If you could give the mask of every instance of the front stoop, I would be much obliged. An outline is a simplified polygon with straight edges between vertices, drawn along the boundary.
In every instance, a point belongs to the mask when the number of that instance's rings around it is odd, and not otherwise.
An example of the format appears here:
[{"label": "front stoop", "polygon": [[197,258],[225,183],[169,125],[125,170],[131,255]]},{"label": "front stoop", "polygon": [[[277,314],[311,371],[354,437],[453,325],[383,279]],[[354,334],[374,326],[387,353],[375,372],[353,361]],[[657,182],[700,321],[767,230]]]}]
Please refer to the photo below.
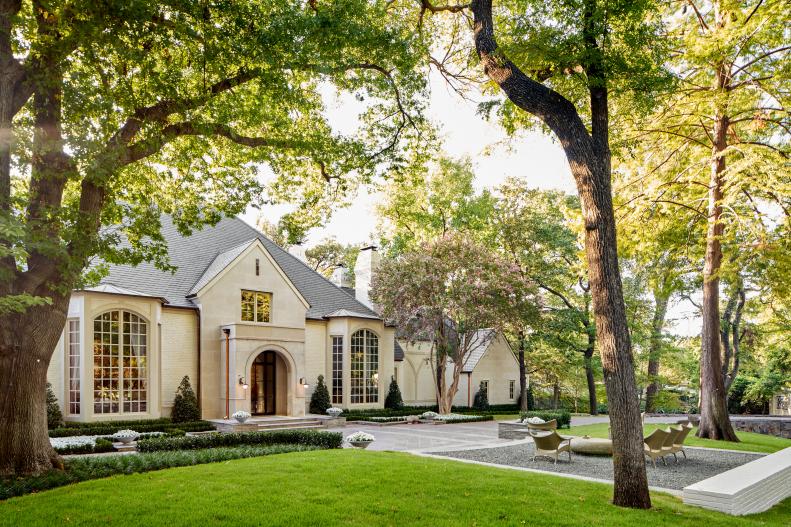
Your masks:
[{"label": "front stoop", "polygon": [[345,418],[334,418],[318,416],[300,417],[273,416],[271,417],[254,417],[249,419],[244,423],[240,423],[235,420],[213,419],[207,420],[212,423],[219,432],[226,433],[289,430],[322,429],[331,427],[344,426],[345,422]]}]

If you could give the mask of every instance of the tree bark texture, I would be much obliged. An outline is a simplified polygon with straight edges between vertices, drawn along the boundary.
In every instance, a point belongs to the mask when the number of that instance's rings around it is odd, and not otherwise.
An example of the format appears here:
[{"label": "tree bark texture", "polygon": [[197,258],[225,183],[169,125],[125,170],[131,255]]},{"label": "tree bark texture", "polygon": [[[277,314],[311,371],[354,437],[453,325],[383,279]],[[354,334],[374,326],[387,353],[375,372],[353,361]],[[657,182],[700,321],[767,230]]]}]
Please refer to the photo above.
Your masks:
[{"label": "tree bark texture", "polygon": [[643,437],[632,353],[617,255],[616,234],[611,192],[610,157],[607,132],[608,120],[606,83],[591,87],[592,130],[590,135],[572,103],[556,92],[528,77],[499,51],[494,34],[491,0],[476,0],[470,5],[474,16],[475,45],[486,75],[498,85],[515,105],[542,120],[556,135],[565,152],[581,199],[585,231],[585,244],[597,334],[609,404],[613,445],[614,488],[613,501],[615,505],[649,509],[650,503],[643,450]]},{"label": "tree bark texture", "polygon": [[732,384],[739,371],[740,365],[740,349],[742,334],[740,329],[743,310],[746,301],[746,297],[743,285],[740,283],[735,289],[729,299],[722,316],[721,325],[721,339],[724,350],[722,369],[723,380],[726,393],[729,391]]},{"label": "tree bark texture", "polygon": [[[721,220],[725,165],[725,154],[729,121],[722,109],[718,109],[713,132],[713,145],[708,197],[708,210],[706,244],[703,279],[702,324],[700,366],[700,422],[697,435],[702,438],[732,441],[738,441],[729,419],[727,407],[727,396],[722,373],[720,313],[719,307],[720,297],[720,272],[723,254],[721,244],[724,226]],[[722,64],[718,69],[716,77],[716,89],[723,90],[727,82],[726,65]]]},{"label": "tree bark texture", "polygon": [[654,291],[655,308],[652,320],[649,347],[648,374],[648,379],[649,383],[646,389],[645,410],[646,413],[652,413],[656,411],[655,401],[659,390],[659,381],[658,377],[660,364],[660,357],[662,345],[662,332],[665,322],[669,298],[667,294]]},{"label": "tree bark texture", "polygon": [[46,379],[50,359],[65,324],[68,298],[56,298],[52,305],[30,308],[22,315],[7,315],[0,318],[0,476],[41,473],[62,466],[62,462],[50,444],[47,430]]}]

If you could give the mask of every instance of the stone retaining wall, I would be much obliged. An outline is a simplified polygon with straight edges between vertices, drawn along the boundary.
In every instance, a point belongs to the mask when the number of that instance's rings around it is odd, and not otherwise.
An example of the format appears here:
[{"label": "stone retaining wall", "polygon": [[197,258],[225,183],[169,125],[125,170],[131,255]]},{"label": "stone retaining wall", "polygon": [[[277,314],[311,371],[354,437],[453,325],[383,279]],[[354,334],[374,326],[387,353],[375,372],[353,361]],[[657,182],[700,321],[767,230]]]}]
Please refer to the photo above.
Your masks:
[{"label": "stone retaining wall", "polygon": [[791,439],[791,418],[775,417],[768,417],[764,418],[754,417],[743,417],[731,416],[731,424],[739,431],[753,432]]},{"label": "stone retaining wall", "polygon": [[503,439],[508,439],[513,440],[524,439],[529,436],[527,426],[524,424],[512,421],[502,421],[498,423],[498,438]]}]

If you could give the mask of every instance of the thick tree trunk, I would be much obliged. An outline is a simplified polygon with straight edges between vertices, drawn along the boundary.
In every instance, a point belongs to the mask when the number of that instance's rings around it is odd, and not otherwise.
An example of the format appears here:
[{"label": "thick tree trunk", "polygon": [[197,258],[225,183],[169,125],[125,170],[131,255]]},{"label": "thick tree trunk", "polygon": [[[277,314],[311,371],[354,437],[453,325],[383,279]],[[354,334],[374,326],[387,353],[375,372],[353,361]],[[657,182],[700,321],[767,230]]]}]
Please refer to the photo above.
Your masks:
[{"label": "thick tree trunk", "polygon": [[722,365],[722,373],[725,390],[727,394],[735,378],[738,374],[740,365],[740,339],[741,341],[740,329],[743,309],[746,299],[743,285],[740,283],[735,289],[729,300],[721,320],[721,339],[724,350],[724,355]]},{"label": "thick tree trunk", "polygon": [[664,325],[666,316],[669,297],[665,294],[654,290],[655,310],[652,320],[650,341],[649,346],[648,377],[649,383],[646,389],[645,404],[645,413],[651,413],[656,411],[655,404],[656,397],[659,391],[659,382],[658,378],[660,363],[660,356],[662,344],[662,332]]},{"label": "thick tree trunk", "polygon": [[518,358],[519,364],[520,394],[519,399],[521,411],[528,411],[527,391],[526,374],[525,351],[526,345],[524,332],[519,332],[519,349]]},{"label": "thick tree trunk", "polygon": [[[618,262],[615,223],[612,203],[610,164],[607,134],[608,118],[606,81],[591,88],[592,133],[588,132],[573,104],[556,92],[528,77],[499,50],[494,35],[492,16],[492,2],[488,0],[474,0],[471,5],[474,17],[475,44],[485,72],[505,93],[516,106],[542,120],[557,136],[566,154],[581,200],[585,231],[585,244],[598,345],[601,356],[610,412],[613,447],[614,488],[613,501],[615,505],[647,509],[651,503],[648,488],[643,450],[643,437],[631,345]],[[586,38],[586,45],[595,45]]]},{"label": "thick tree trunk", "polygon": [[51,356],[65,324],[67,300],[59,299],[54,305],[30,308],[24,314],[0,317],[0,344],[0,475],[31,475],[62,467],[61,460],[50,445],[47,428],[46,394],[47,370]]},{"label": "thick tree trunk", "polygon": [[[723,382],[720,331],[720,279],[719,275],[722,260],[721,238],[725,227],[721,220],[725,164],[724,153],[727,147],[728,117],[719,112],[715,122],[713,137],[713,147],[708,198],[708,224],[703,279],[702,323],[700,369],[700,383],[701,387],[699,437],[719,440],[738,441],[729,419],[727,407],[727,393]],[[726,66],[722,65],[717,72],[717,88],[722,90],[727,82]]]}]

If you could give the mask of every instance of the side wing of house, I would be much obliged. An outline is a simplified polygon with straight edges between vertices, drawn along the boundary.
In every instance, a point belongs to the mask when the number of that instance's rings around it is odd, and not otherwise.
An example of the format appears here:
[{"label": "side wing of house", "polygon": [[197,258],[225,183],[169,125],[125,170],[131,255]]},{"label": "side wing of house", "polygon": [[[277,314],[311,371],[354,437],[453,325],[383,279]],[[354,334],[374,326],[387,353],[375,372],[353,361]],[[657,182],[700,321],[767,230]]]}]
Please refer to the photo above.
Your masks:
[{"label": "side wing of house", "polygon": [[430,362],[430,356],[431,342],[424,341],[409,342],[405,340],[398,340],[404,351],[404,358],[399,365],[399,385],[405,405],[436,405],[436,394],[432,368]]},{"label": "side wing of house", "polygon": [[469,365],[461,375],[458,392],[454,398],[454,406],[471,406],[474,401],[475,394],[479,391],[480,383],[485,382],[488,387],[488,404],[512,404],[517,402],[519,394],[519,372],[518,363],[510,345],[502,334],[498,335],[490,341],[485,351],[474,365]]}]

